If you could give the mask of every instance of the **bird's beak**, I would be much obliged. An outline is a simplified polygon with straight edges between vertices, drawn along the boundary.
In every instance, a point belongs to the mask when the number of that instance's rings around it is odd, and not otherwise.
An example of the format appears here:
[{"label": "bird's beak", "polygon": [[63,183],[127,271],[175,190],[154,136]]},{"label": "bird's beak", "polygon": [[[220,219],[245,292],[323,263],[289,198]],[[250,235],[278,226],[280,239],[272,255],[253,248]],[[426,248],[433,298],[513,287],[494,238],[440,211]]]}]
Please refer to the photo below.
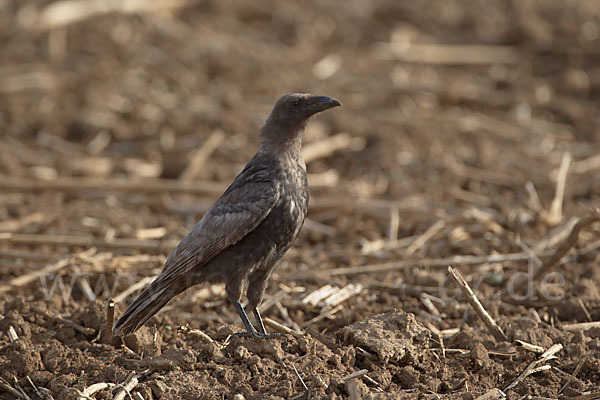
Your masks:
[{"label": "bird's beak", "polygon": [[318,113],[334,107],[340,106],[343,104],[338,100],[328,96],[314,96],[310,98],[308,107],[312,115],[313,114]]}]

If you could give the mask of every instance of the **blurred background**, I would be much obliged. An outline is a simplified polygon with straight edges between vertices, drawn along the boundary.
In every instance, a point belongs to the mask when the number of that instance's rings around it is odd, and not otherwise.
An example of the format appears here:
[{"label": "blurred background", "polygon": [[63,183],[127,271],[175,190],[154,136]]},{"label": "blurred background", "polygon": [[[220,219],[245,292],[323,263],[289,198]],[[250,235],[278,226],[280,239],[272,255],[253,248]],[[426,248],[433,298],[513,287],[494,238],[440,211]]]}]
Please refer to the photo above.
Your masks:
[{"label": "blurred background", "polygon": [[446,1],[419,3],[384,1],[321,1],[313,3],[169,0],[155,2],[131,1],[2,1],[1,8],[0,92],[1,170],[2,176],[50,179],[64,176],[180,179],[197,150],[210,141],[208,160],[193,174],[193,178],[228,182],[255,151],[257,133],[275,100],[284,93],[298,91],[331,95],[342,100],[345,108],[319,117],[306,134],[306,144],[344,133],[357,140],[311,163],[311,174],[325,174],[320,182],[332,193],[386,198],[405,203],[415,196],[426,201],[463,204],[478,201],[497,209],[512,210],[527,205],[526,181],[534,183],[545,207],[553,194],[556,171],[565,152],[571,153],[575,164],[572,191],[578,204],[599,193],[582,174],[596,168],[600,162],[577,163],[599,153],[600,125],[598,114],[600,7],[596,1]]},{"label": "blurred background", "polygon": [[[597,201],[600,189],[600,117],[598,113],[600,86],[600,6],[597,1],[435,1],[424,3],[385,1],[320,1],[315,3],[169,0],[153,1],[5,1],[1,3],[0,130],[0,218],[5,232],[75,235],[102,239],[125,238],[180,239],[256,151],[258,132],[275,101],[284,93],[298,91],[339,97],[345,107],[316,117],[304,136],[313,201],[312,232],[319,248],[351,249],[388,258],[405,255],[399,247],[386,251],[384,241],[417,235],[441,219],[445,222],[492,220],[527,238],[562,222],[564,214],[578,214]],[[490,252],[489,232],[456,232],[456,242],[447,243],[452,226],[438,228],[438,241],[415,250],[437,254]],[[561,165],[568,178],[557,186]],[[503,232],[499,244],[512,246]]]},{"label": "blurred background", "polygon": [[[310,162],[310,173],[316,175],[314,194],[346,195],[389,199],[404,204],[481,204],[505,213],[528,207],[525,184],[532,181],[545,208],[553,196],[557,170],[565,153],[571,153],[574,168],[566,208],[576,207],[598,194],[598,177],[589,173],[599,168],[600,119],[597,112],[600,77],[600,29],[598,22],[600,7],[596,1],[500,1],[435,1],[422,4],[387,1],[323,1],[313,3],[169,0],[147,3],[132,1],[3,1],[1,10],[0,129],[1,172],[4,177],[52,180],[59,177],[200,179],[228,183],[255,151],[257,132],[278,96],[293,91],[327,94],[341,99],[345,107],[317,118],[306,134],[305,143],[324,141],[330,148]],[[186,169],[203,146],[205,159],[196,170]],[[41,208],[48,198],[36,196],[26,201]],[[5,218],[15,217],[15,211],[3,210]],[[332,142],[325,139],[345,133]]]},{"label": "blurred background", "polygon": [[[221,0],[117,0],[0,1],[0,5],[0,250],[0,277],[7,282],[48,262],[94,246],[116,259],[125,254],[156,254],[160,257],[136,268],[115,262],[90,265],[91,277],[109,272],[140,277],[156,274],[166,254],[182,238],[257,150],[258,132],[276,99],[287,92],[307,92],[337,97],[344,105],[314,118],[303,137],[312,195],[308,223],[269,287],[270,295],[285,285],[314,290],[327,283],[342,289],[351,283],[357,295],[314,327],[331,330],[398,306],[422,316],[431,311],[411,295],[389,291],[402,285],[447,286],[446,264],[426,261],[461,255],[522,254],[521,259],[465,267],[468,277],[482,283],[480,290],[490,298],[505,286],[511,273],[527,269],[528,248],[540,252],[557,245],[564,229],[572,229],[577,217],[598,206],[600,186],[600,3],[596,0],[429,1],[359,0],[301,2]],[[584,228],[575,247],[582,250],[556,295],[599,300],[597,257],[599,224]],[[224,301],[208,304],[189,302],[166,318],[210,330],[236,319]],[[573,321],[600,318],[600,305],[588,306],[589,313],[567,301],[564,307],[544,308],[547,317]],[[290,317],[297,322],[317,315],[293,306],[289,298]],[[521,315],[521,307],[499,306],[506,315]],[[86,301],[85,289],[76,289],[74,299]],[[383,272],[369,273],[369,266],[382,264]],[[111,281],[117,294],[128,285]],[[403,267],[393,264],[406,259],[418,261]],[[74,307],[57,298],[55,307]],[[460,320],[459,308],[445,311]],[[448,326],[433,318],[440,329]]]}]

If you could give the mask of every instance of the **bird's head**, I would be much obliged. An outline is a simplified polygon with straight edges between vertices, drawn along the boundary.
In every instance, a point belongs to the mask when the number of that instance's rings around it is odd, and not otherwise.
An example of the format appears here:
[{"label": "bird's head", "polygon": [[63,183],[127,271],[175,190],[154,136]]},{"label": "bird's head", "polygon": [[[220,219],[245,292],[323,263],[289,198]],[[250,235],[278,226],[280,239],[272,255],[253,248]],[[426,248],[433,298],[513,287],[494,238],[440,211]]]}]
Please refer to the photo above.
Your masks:
[{"label": "bird's head", "polygon": [[337,106],[341,106],[341,102],[331,97],[325,96],[317,96],[309,94],[294,93],[284,95],[276,102],[270,115],[268,121],[281,126],[302,127],[306,124],[310,117],[318,113]]},{"label": "bird's head", "polygon": [[262,142],[263,146],[269,146],[281,149],[290,146],[299,149],[301,133],[306,126],[310,117],[318,113],[334,107],[341,106],[341,101],[327,96],[317,96],[309,94],[293,93],[282,96],[275,104],[271,113],[261,131]]}]

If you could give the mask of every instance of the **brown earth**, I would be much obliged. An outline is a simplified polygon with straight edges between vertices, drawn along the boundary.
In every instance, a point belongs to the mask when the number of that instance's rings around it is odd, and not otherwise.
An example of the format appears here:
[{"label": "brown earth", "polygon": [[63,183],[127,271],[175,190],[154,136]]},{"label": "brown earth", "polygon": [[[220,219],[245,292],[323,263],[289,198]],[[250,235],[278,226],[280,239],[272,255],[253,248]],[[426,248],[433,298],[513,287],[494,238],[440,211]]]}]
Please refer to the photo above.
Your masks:
[{"label": "brown earth", "polygon": [[[281,398],[432,399],[501,399],[541,398],[600,399],[600,323],[600,241],[598,215],[600,192],[600,4],[596,0],[498,1],[453,0],[421,2],[392,1],[246,2],[241,1],[77,2],[8,0],[0,4],[0,398],[109,399],[277,399]],[[312,195],[308,221],[299,239],[272,278],[263,308],[270,331],[288,331],[286,338],[260,342],[231,335],[243,329],[220,286],[198,287],[179,297],[135,336],[113,340],[106,334],[108,298],[117,298],[117,316],[136,294],[123,291],[157,273],[170,249],[182,238],[256,150],[258,129],[279,95],[296,90],[338,97],[345,106],[314,118],[304,138]],[[504,334],[491,334],[447,272],[448,265],[458,268]],[[530,364],[533,373],[514,383]],[[545,359],[540,352],[550,349],[557,352]]]}]

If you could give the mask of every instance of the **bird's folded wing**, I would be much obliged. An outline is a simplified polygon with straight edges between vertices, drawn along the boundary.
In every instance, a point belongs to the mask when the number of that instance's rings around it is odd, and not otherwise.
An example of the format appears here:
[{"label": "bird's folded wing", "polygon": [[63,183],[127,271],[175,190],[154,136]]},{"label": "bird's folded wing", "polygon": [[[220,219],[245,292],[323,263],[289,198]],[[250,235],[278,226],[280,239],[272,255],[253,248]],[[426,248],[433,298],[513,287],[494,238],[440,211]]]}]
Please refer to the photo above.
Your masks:
[{"label": "bird's folded wing", "polygon": [[200,267],[224,250],[238,242],[259,225],[268,215],[278,200],[279,194],[273,182],[255,182],[251,185],[243,185],[236,187],[235,182],[194,227],[171,254],[168,258],[158,279],[171,281],[182,277],[189,273],[194,268]]}]

